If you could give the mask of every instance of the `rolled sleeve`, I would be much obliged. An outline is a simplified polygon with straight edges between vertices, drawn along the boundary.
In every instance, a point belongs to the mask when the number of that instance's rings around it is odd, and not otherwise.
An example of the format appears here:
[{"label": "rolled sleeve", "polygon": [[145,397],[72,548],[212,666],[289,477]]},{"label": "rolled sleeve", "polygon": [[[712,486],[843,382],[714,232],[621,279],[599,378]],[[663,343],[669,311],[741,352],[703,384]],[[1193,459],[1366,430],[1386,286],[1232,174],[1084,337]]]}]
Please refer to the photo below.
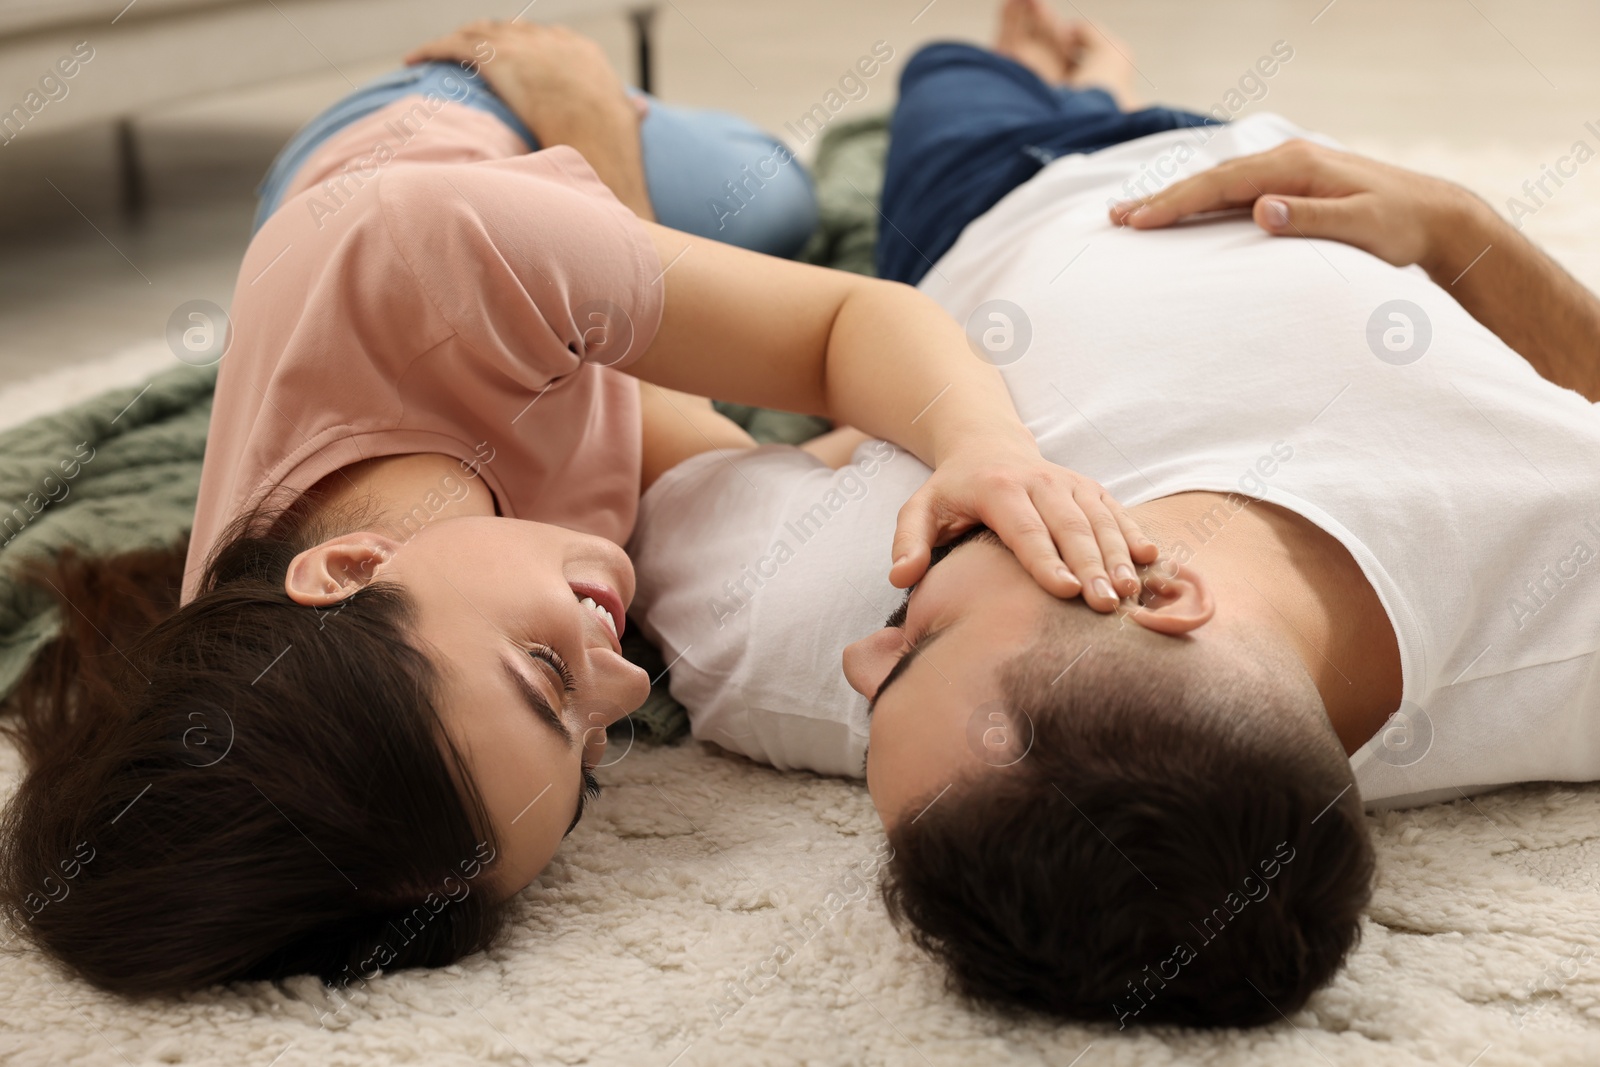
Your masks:
[{"label": "rolled sleeve", "polygon": [[661,319],[664,290],[658,257],[643,224],[610,193],[577,151],[563,146],[536,153],[465,165],[398,167],[383,177],[380,192],[384,222],[394,246],[414,276],[422,296],[485,366],[495,366],[532,389],[542,389],[588,364],[623,368],[639,357],[652,341]]}]

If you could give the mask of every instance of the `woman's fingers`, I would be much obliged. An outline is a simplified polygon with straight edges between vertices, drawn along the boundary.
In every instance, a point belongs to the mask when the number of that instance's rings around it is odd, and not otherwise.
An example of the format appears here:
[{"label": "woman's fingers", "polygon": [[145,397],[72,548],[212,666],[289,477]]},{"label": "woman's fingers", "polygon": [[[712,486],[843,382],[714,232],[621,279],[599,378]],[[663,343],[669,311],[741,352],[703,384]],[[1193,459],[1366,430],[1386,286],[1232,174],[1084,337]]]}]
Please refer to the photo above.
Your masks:
[{"label": "woman's fingers", "polygon": [[[1076,485],[1064,492],[1054,484],[1034,490],[1030,501],[1061,559],[1075,578],[1078,589],[1089,606],[1099,611],[1112,611],[1119,600],[1111,569],[1119,562],[1127,563],[1126,549],[1114,519],[1102,508],[1095,508],[1097,514],[1092,514],[1083,507],[1087,494],[1081,499]],[[1110,536],[1103,540],[1096,520],[1110,523]],[[1057,590],[1041,580],[1040,585],[1053,593]],[[1116,546],[1113,552],[1104,551],[1108,543]],[[1028,567],[1038,581],[1038,572]]]},{"label": "woman's fingers", "polygon": [[898,511],[896,530],[892,545],[891,584],[898,588],[908,588],[917,582],[927,570],[931,557],[931,550],[940,533],[940,524],[935,512],[933,495],[924,485]]},{"label": "woman's fingers", "polygon": [[995,466],[956,470],[941,469],[898,511],[890,583],[905,589],[920,580],[928,568],[933,546],[980,523],[992,530],[1042,589],[1062,599],[1082,595],[1089,606],[1104,613],[1114,610],[1122,597],[1136,594],[1140,585],[1134,564],[1153,562],[1159,551],[1127,513],[1097,483],[1035,457],[1020,463],[1010,456]]},{"label": "woman's fingers", "polygon": [[1070,490],[1058,484],[1029,491],[1023,487],[990,497],[982,520],[996,533],[1043,590],[1067,599],[1082,593],[1088,598],[1092,580],[1103,575],[1092,530],[1082,512],[1073,505]]},{"label": "woman's fingers", "polygon": [[1118,513],[1119,508],[1099,486],[1084,482],[1075,495],[1080,507],[1093,529],[1103,563],[1113,589],[1118,597],[1134,596],[1138,591],[1139,582],[1131,550],[1136,541],[1130,541]]},{"label": "woman's fingers", "polygon": [[1143,533],[1137,522],[1118,501],[1102,491],[1102,498],[1116,519],[1123,538],[1133,562],[1140,565],[1154,563],[1159,557],[1159,546]]}]

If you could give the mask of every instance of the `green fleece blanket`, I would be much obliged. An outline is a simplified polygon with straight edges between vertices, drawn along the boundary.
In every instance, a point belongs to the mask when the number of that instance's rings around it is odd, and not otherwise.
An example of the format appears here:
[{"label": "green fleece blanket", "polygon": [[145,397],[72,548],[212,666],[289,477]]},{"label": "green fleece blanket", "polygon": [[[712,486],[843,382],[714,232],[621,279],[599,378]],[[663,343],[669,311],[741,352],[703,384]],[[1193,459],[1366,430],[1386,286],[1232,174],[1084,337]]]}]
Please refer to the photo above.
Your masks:
[{"label": "green fleece blanket", "polygon": [[[35,653],[58,632],[61,622],[49,596],[12,580],[19,562],[74,544],[87,554],[106,554],[174,544],[192,524],[217,369],[179,365],[138,386],[114,390],[0,434],[0,697],[11,691]],[[825,135],[814,171],[822,223],[802,257],[808,261],[870,274],[877,229],[876,205],[887,144],[886,120],[879,117],[836,126]],[[665,667],[656,651],[630,630],[624,650],[657,680],[649,700],[622,728],[643,740],[667,741],[687,734],[687,718],[666,689]],[[826,424],[808,417],[724,404],[722,408],[762,442],[798,443],[820,432]]]}]

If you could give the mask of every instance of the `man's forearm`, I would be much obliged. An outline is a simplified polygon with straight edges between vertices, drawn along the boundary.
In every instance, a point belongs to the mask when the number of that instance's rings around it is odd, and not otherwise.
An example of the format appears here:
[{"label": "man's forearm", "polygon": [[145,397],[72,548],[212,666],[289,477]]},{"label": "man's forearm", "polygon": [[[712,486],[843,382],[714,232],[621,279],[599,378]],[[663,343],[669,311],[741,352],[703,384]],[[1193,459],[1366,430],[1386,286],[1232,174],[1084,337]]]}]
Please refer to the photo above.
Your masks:
[{"label": "man's forearm", "polygon": [[409,52],[406,63],[433,61],[462,63],[482,76],[543,147],[569,145],[580,152],[602,180],[621,201],[644,220],[655,221],[643,172],[639,132],[641,115],[601,48],[593,41],[561,26],[512,21],[477,20]]},{"label": "man's forearm", "polygon": [[579,151],[601,179],[622,203],[647,222],[655,220],[643,169],[638,114],[630,105],[623,110],[607,110],[602,114],[573,114],[556,120],[546,119],[537,134],[543,147],[565,144]]},{"label": "man's forearm", "polygon": [[1466,310],[1521,355],[1545,378],[1600,404],[1600,300],[1500,217],[1487,204],[1469,195],[1435,225],[1439,245],[1429,262],[1421,264],[1437,284],[1449,291]]}]

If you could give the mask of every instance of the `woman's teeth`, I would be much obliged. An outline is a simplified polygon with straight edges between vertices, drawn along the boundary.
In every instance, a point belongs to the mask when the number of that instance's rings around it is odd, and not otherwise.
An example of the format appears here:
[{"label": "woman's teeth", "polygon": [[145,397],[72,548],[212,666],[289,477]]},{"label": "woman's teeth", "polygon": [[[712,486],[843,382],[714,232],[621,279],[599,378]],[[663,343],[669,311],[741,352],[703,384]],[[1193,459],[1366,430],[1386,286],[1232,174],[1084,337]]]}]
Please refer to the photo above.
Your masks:
[{"label": "woman's teeth", "polygon": [[608,628],[615,638],[618,632],[615,622],[610,613],[605,608],[601,606],[591,597],[584,597],[578,603],[594,612]]}]

